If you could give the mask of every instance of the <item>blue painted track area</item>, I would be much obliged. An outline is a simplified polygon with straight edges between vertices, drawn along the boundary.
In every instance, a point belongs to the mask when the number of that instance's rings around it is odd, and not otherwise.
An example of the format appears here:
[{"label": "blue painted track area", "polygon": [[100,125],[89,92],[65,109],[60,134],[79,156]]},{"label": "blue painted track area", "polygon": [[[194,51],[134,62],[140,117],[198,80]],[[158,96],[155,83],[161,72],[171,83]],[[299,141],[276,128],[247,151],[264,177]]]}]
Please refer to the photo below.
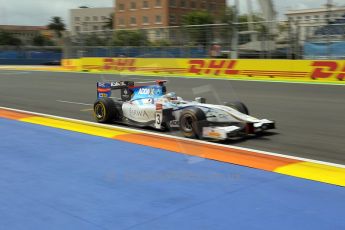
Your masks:
[{"label": "blue painted track area", "polygon": [[345,212],[345,192],[344,188],[263,171],[184,155],[129,143],[5,119],[0,119],[0,130],[1,134],[0,145],[0,229],[149,229],[307,229],[345,229],[345,220],[343,216]]}]

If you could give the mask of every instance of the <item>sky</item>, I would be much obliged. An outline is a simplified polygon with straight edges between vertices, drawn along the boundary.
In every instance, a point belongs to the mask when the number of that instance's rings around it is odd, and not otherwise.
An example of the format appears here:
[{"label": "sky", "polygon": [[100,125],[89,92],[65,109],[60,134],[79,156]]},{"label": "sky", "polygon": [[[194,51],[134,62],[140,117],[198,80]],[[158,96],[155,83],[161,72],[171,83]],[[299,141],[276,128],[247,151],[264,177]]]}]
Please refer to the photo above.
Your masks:
[{"label": "sky", "polygon": [[[0,25],[35,25],[39,26],[48,24],[51,17],[54,16],[61,16],[68,25],[68,22],[69,9],[76,8],[85,5],[91,7],[112,7],[114,4],[114,0],[22,0],[18,1],[14,0],[0,0]],[[284,12],[291,9],[317,8],[326,3],[327,0],[273,0],[277,11],[279,12],[280,17],[283,17]],[[241,13],[244,13],[246,9],[245,4],[246,0],[240,0],[241,8]],[[332,0],[339,5],[345,5],[344,0]],[[228,4],[232,4],[235,0],[228,0]]]}]

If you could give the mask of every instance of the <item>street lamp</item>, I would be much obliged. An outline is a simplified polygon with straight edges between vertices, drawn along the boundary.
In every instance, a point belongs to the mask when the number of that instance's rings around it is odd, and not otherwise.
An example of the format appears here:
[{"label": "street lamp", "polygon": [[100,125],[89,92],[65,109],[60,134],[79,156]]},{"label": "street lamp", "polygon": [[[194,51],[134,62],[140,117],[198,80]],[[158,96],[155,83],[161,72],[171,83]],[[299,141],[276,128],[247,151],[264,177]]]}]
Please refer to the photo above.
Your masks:
[{"label": "street lamp", "polygon": [[327,51],[328,59],[330,59],[331,55],[331,46],[330,31],[331,33],[330,28],[331,17],[332,9],[332,0],[327,0],[327,5],[326,3],[327,11],[327,23],[326,28],[328,25],[329,31],[328,29],[327,40]]}]

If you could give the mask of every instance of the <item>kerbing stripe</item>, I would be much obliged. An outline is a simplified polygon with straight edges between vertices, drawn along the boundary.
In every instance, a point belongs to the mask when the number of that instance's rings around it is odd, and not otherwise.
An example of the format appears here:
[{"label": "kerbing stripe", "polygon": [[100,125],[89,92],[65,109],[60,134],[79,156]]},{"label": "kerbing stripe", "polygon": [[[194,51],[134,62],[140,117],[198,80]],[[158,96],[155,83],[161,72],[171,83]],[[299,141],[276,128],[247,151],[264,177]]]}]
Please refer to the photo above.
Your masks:
[{"label": "kerbing stripe", "polygon": [[232,146],[228,146],[171,136],[125,128],[105,125],[73,119],[60,117],[1,107],[0,108],[0,118],[4,118],[51,127],[103,137],[167,150],[174,152],[235,164],[278,173],[282,174],[341,186],[345,186],[345,166],[336,164],[295,157],[274,153],[251,149]]}]

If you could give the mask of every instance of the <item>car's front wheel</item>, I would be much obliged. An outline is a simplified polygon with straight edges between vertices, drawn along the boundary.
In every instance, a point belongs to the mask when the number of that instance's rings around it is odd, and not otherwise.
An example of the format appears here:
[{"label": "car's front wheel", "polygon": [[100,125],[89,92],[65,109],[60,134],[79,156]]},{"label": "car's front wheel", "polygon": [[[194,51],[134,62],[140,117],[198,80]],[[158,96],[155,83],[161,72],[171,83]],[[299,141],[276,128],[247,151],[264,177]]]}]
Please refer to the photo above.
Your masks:
[{"label": "car's front wheel", "polygon": [[201,138],[202,136],[202,131],[203,125],[206,121],[206,117],[204,113],[201,109],[197,108],[193,108],[191,109],[187,109],[183,111],[182,112],[180,117],[179,122],[180,129],[183,134],[185,137],[194,138]]}]

